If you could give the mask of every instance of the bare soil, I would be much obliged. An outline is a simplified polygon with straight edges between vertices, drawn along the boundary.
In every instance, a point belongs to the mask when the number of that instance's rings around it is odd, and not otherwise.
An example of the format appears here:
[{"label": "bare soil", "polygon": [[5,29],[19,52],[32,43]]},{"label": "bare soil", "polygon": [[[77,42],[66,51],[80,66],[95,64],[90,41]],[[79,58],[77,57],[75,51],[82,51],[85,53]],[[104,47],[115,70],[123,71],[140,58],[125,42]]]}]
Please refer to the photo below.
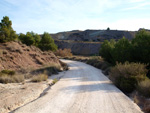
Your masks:
[{"label": "bare soil", "polygon": [[37,48],[38,47],[30,46],[25,46],[27,45],[20,43],[22,42],[8,42],[6,43],[0,44],[0,71],[4,69],[14,70],[17,71],[30,70],[42,67],[48,65],[55,65],[60,66],[60,64],[59,59],[53,54],[54,53],[50,51],[48,52],[44,52]]}]

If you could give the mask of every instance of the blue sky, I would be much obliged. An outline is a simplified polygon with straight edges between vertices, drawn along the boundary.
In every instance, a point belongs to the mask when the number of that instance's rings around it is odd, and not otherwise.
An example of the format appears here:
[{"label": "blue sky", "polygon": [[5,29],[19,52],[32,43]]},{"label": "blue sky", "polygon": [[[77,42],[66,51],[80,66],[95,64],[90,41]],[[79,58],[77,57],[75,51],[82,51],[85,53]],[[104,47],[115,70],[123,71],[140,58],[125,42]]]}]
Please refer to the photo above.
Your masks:
[{"label": "blue sky", "polygon": [[140,28],[145,28],[150,29],[150,0],[0,0],[0,19],[2,19],[4,15],[5,16],[9,16],[10,20],[12,20],[13,25],[13,29],[18,33],[25,33],[28,31],[33,31],[40,34],[44,32],[45,31],[50,33],[54,33],[64,31],[74,30],[97,29],[106,29],[108,26],[111,29],[126,30],[130,30],[134,31],[139,29]]}]

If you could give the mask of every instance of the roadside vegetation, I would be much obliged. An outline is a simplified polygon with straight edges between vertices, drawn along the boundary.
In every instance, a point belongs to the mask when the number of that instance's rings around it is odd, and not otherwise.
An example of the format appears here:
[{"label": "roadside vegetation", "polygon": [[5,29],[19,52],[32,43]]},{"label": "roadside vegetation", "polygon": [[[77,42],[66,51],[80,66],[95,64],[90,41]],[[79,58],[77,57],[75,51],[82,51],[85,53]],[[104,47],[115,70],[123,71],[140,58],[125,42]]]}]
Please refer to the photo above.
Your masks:
[{"label": "roadside vegetation", "polygon": [[136,97],[135,102],[142,108],[144,112],[149,112],[150,101],[148,99],[150,96],[150,74],[150,32],[143,30],[139,30],[141,31],[138,31],[134,39],[130,40],[129,40],[124,37],[121,39],[117,41],[113,40],[107,41],[109,40],[105,40],[101,46],[100,52],[100,56],[74,56],[61,55],[55,54],[62,57],[59,58],[62,58],[67,59],[84,62],[102,70],[102,71],[105,75],[109,75],[109,77],[116,86],[126,94],[129,96],[130,94],[132,99]]},{"label": "roadside vegetation", "polygon": [[44,74],[38,74],[40,75],[36,75],[31,78],[32,83],[33,82],[37,82],[46,81],[48,79],[48,75]]},{"label": "roadside vegetation", "polygon": [[[25,34],[22,33],[18,34],[13,30],[12,26],[12,22],[9,18],[8,16],[4,16],[0,23],[0,43],[6,44],[5,43],[7,42],[16,41],[20,43],[21,42],[26,45],[31,47],[34,48],[33,46],[40,48],[43,51],[51,51],[55,52],[56,51],[59,53],[60,50],[57,51],[57,46],[51,36],[46,32],[42,35],[41,36],[36,33],[35,33],[32,31]],[[23,82],[27,79],[32,79],[29,81],[34,82],[39,82],[47,80],[48,76],[50,76],[59,72],[60,71],[69,69],[68,68],[68,66],[64,63],[60,61],[60,66],[59,67],[54,64],[50,64],[45,66],[42,60],[39,55],[33,54],[33,56],[32,53],[29,55],[32,55],[38,64],[42,65],[43,67],[39,69],[39,68],[34,70],[30,70],[30,72],[21,74],[17,74],[19,73],[12,70],[2,70],[0,73],[0,83],[18,83]],[[2,60],[6,60],[9,54],[7,51],[3,51],[3,47],[0,52],[1,58],[3,58]],[[15,45],[12,45],[9,47],[12,51],[21,53],[21,55],[23,51],[19,48],[15,48]],[[63,53],[64,55],[69,53],[69,55],[72,55],[69,49],[65,49]],[[4,55],[8,55],[6,56],[5,57],[6,59],[3,59]],[[10,56],[10,57],[12,60],[15,58]],[[47,72],[45,75],[44,71],[48,71]],[[51,55],[52,59],[53,61],[53,57]],[[21,70],[24,72],[25,72],[25,70]],[[30,51],[28,48],[27,51]],[[44,52],[41,54],[45,54]],[[37,51],[39,50],[34,50]],[[24,46],[23,44],[22,46]],[[38,56],[40,57],[37,57]]]},{"label": "roadside vegetation", "polygon": [[63,49],[58,49],[55,53],[56,56],[65,57],[71,57],[72,56],[71,49],[65,49],[67,48]]},{"label": "roadside vegetation", "polygon": [[130,41],[124,37],[118,41],[113,40],[107,41],[109,40],[105,40],[101,47],[100,52],[100,54],[104,60],[112,65],[112,67],[109,73],[109,77],[117,87],[125,93],[128,94],[133,94],[133,98],[136,97],[135,102],[140,106],[141,106],[146,113],[150,112],[150,102],[148,99],[150,96],[150,32],[145,30],[141,30],[139,31],[138,31],[135,37],[135,38]]},{"label": "roadside vegetation", "polygon": [[19,83],[24,81],[24,76],[23,75],[15,74],[15,71],[9,70],[2,70],[0,73],[0,83],[6,83],[4,84],[11,83]]}]

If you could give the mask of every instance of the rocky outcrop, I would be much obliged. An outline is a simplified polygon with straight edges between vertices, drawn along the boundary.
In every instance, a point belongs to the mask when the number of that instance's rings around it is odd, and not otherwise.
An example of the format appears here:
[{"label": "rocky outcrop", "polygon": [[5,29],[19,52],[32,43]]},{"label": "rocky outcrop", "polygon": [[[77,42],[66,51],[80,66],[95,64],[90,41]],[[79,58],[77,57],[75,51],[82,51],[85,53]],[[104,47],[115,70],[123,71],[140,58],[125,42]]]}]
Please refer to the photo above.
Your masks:
[{"label": "rocky outcrop", "polygon": [[63,48],[67,48],[71,49],[72,53],[76,55],[95,55],[99,54],[100,46],[101,48],[101,43],[99,42],[96,43],[95,41],[95,43],[91,42],[83,42],[69,41],[55,40],[56,45],[58,45],[58,48],[65,49]]},{"label": "rocky outcrop", "polygon": [[52,38],[60,40],[66,40],[81,41],[86,41],[101,42],[105,40],[108,40],[113,39],[117,40],[123,37],[125,37],[130,40],[133,38],[134,38],[136,32],[131,31],[127,31],[111,30],[87,30],[83,31],[73,30],[75,31],[62,32],[54,34],[51,34]]},{"label": "rocky outcrop", "polygon": [[101,43],[102,42],[105,40],[115,39],[116,41],[124,37],[125,37],[130,40],[134,38],[136,32],[128,31],[110,30],[87,30],[83,31],[75,30],[74,31],[62,32],[54,34],[51,34],[52,38],[54,39],[56,44],[57,44],[58,48],[65,49],[63,48],[67,48],[71,49],[72,53],[78,55],[96,55],[98,54],[100,49]]}]

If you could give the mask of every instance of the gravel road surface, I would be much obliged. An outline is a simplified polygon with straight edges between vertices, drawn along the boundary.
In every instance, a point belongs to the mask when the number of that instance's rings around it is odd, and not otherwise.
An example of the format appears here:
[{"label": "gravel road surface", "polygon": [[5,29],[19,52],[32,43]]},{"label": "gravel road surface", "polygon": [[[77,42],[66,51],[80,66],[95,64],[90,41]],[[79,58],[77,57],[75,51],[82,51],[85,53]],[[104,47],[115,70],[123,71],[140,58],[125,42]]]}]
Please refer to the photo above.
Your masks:
[{"label": "gravel road surface", "polygon": [[68,64],[70,69],[64,73],[64,75],[56,84],[52,86],[50,90],[48,90],[46,94],[40,98],[16,110],[14,113],[141,113],[141,111],[139,107],[135,104],[117,88],[116,88],[108,78],[102,74],[101,70],[95,68],[87,64],[75,61],[67,60],[61,60],[64,62]]}]

